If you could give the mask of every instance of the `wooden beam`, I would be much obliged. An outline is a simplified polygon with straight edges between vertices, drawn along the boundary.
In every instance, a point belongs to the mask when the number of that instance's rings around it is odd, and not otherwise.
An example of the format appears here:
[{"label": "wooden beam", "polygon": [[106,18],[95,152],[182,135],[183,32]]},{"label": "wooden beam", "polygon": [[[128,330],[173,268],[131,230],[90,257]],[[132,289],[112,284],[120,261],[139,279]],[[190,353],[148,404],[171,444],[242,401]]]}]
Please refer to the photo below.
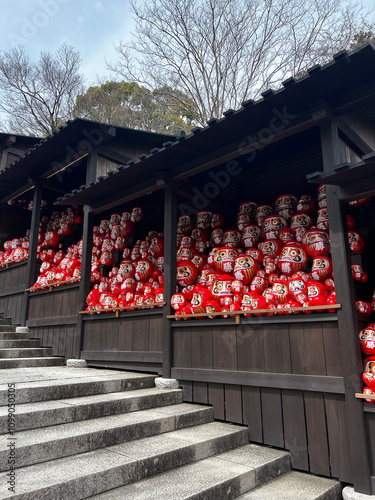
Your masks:
[{"label": "wooden beam", "polygon": [[4,169],[7,165],[7,163],[8,153],[6,149],[2,150],[0,150],[0,171]]},{"label": "wooden beam", "polygon": [[344,394],[344,379],[340,377],[317,376],[276,373],[252,372],[245,371],[223,370],[184,368],[173,367],[171,371],[172,377],[181,380],[236,385],[284,389],[331,393],[340,394]]},{"label": "wooden beam", "polygon": [[52,317],[50,318],[46,317],[42,318],[30,319],[25,322],[28,327],[48,327],[64,325],[73,325],[77,323],[77,316],[66,316]]},{"label": "wooden beam", "polygon": [[[313,104],[312,111],[312,115],[315,120],[333,124],[337,129],[338,136],[360,157],[374,152],[373,150],[347,122],[340,116],[334,114],[325,100],[321,100]],[[338,162],[340,162],[340,158],[338,158]]]},{"label": "wooden beam", "polygon": [[[31,220],[30,233],[29,256],[27,261],[26,278],[26,287],[29,288],[34,284],[37,276],[37,250],[40,219],[42,198],[43,194],[43,184],[39,181],[34,187],[33,206]],[[22,305],[22,311],[21,316],[23,325],[25,325],[28,313],[28,305],[29,297],[27,292],[24,292],[24,297]]]},{"label": "wooden beam", "polygon": [[110,160],[120,164],[124,164],[128,163],[131,159],[131,158],[125,155],[114,150],[107,145],[103,145],[98,148],[97,151],[98,154]]},{"label": "wooden beam", "polygon": [[97,175],[97,171],[98,157],[97,150],[93,151],[88,155],[86,169],[86,185],[96,181]]},{"label": "wooden beam", "polygon": [[119,185],[119,189],[117,193],[101,200],[91,205],[93,213],[97,214],[111,209],[120,205],[131,201],[142,196],[158,190],[166,186],[169,181],[168,179],[164,177],[162,171],[160,173],[142,183],[127,189],[121,189],[121,185]]},{"label": "wooden beam", "polygon": [[[359,331],[355,303],[355,298],[345,215],[343,206],[339,199],[337,186],[326,186],[332,259],[335,279],[337,302],[341,303],[343,307],[337,311],[339,331],[339,343],[344,377],[345,397],[345,405],[349,431],[349,444],[351,452],[351,467],[355,490],[361,493],[372,494],[370,463],[368,446],[369,440],[366,433],[365,421],[362,403],[355,398],[354,394],[360,392],[362,384],[361,375],[361,368],[362,360],[358,336]],[[333,172],[334,167],[340,163],[340,145],[337,124],[329,122],[320,126],[324,172]]]},{"label": "wooden beam", "polygon": [[73,356],[79,360],[83,347],[83,340],[84,342],[83,333],[84,333],[82,316],[78,314],[79,311],[86,308],[86,298],[90,290],[91,278],[91,264],[93,241],[94,214],[90,210],[91,206],[85,206],[84,209],[83,228],[83,232],[82,236],[83,240],[81,270],[81,280],[79,286],[77,301],[77,315],[78,315],[75,339],[73,346]]},{"label": "wooden beam", "polygon": [[0,149],[5,149],[11,147],[16,143],[17,139],[15,135],[10,135],[0,143]]},{"label": "wooden beam", "polygon": [[94,360],[105,361],[135,361],[149,363],[161,363],[162,359],[162,353],[155,351],[82,351],[82,358],[90,361]]},{"label": "wooden beam", "polygon": [[360,137],[358,133],[354,131],[350,125],[345,122],[343,118],[339,117],[335,118],[337,125],[340,138],[360,157],[368,154],[373,153],[373,149]]},{"label": "wooden beam", "polygon": [[164,300],[166,304],[163,308],[163,336],[162,341],[163,363],[163,378],[171,378],[171,371],[173,352],[172,340],[173,338],[170,320],[167,318],[171,311],[170,300],[176,289],[176,245],[177,223],[177,197],[176,192],[172,186],[167,186],[165,190],[164,211]]},{"label": "wooden beam", "polygon": [[[249,136],[246,136],[224,147],[219,148],[190,162],[184,164],[178,167],[174,171],[174,179],[183,179],[217,166],[225,162],[229,162],[239,157],[250,154],[259,149],[263,150],[266,142],[257,140],[255,135],[253,142],[249,141]],[[303,131],[316,126],[317,122],[310,117],[303,117],[299,123],[284,129],[267,138],[267,146]]]},{"label": "wooden beam", "polygon": [[357,180],[339,187],[338,190],[338,195],[340,200],[345,202],[360,198],[370,197],[375,195],[375,175],[366,178]]}]

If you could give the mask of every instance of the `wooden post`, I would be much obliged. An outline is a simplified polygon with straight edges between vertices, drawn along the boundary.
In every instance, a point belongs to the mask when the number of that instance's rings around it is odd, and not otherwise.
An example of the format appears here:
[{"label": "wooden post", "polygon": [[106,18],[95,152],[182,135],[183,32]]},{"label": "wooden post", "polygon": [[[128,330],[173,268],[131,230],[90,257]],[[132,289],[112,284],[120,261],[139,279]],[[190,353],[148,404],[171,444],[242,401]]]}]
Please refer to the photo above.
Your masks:
[{"label": "wooden post", "polygon": [[[355,398],[355,393],[362,392],[361,368],[362,360],[358,335],[359,330],[355,305],[355,299],[345,215],[338,196],[338,187],[326,185],[330,235],[336,295],[338,303],[342,304],[342,308],[337,311],[338,319],[341,358],[342,362],[345,387],[345,399],[351,456],[346,458],[351,461],[351,466],[355,491],[366,494],[372,494],[368,444],[362,400]],[[328,122],[320,126],[322,152],[324,171],[329,172],[340,163],[340,145],[337,127],[334,123]]]},{"label": "wooden post", "polygon": [[78,312],[84,310],[86,306],[86,298],[90,289],[91,265],[91,258],[93,243],[93,237],[94,215],[91,211],[91,207],[86,205],[84,208],[83,229],[83,243],[82,252],[81,273],[81,277],[78,295],[78,299],[77,303],[78,307],[77,314],[78,316],[76,334],[73,347],[73,357],[78,359],[83,348],[83,316],[78,314]]},{"label": "wooden post", "polygon": [[165,304],[163,308],[163,336],[162,347],[163,351],[162,364],[162,374],[164,378],[170,378],[173,359],[172,330],[169,319],[167,317],[171,311],[170,301],[171,297],[175,292],[176,286],[176,239],[177,217],[177,196],[175,190],[170,186],[165,187],[164,214],[164,298]]},{"label": "wooden post", "polygon": [[86,173],[86,184],[90,184],[91,182],[95,182],[95,181],[97,177],[97,171],[98,155],[96,150],[93,150],[88,156],[87,160]]},{"label": "wooden post", "polygon": [[[39,228],[40,223],[41,205],[43,189],[43,183],[40,181],[35,184],[33,198],[33,207],[32,211],[30,231],[29,254],[26,272],[26,288],[30,288],[35,282],[37,275],[37,252]],[[23,299],[21,316],[23,325],[27,324],[26,323],[28,312],[28,303],[29,301],[27,292],[25,292]]]}]

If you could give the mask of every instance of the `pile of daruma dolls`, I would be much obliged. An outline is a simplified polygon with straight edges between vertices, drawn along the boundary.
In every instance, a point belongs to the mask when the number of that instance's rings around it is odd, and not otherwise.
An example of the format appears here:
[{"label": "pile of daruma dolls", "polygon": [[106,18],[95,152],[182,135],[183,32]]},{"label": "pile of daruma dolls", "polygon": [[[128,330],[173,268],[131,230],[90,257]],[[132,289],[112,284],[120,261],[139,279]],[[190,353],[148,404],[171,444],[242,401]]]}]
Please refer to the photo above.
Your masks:
[{"label": "pile of daruma dolls", "polygon": [[71,283],[80,279],[82,248],[82,240],[68,247],[63,251],[65,238],[73,238],[75,232],[81,232],[82,218],[79,207],[69,207],[65,210],[59,211],[54,211],[51,216],[43,215],[39,227],[37,254],[37,258],[42,261],[37,279],[30,291],[34,291],[51,286],[58,286]]},{"label": "pile of daruma dolls", "polygon": [[[56,264],[59,257],[62,253],[62,245],[61,241],[64,236],[71,236],[73,233],[72,226],[82,225],[82,219],[78,212],[78,207],[70,208],[61,212],[57,211],[53,212],[51,216],[43,215],[39,226],[38,241],[37,258],[52,263]],[[30,229],[28,229],[25,236],[8,240],[4,242],[3,249],[0,253],[0,267],[4,267],[10,264],[25,261],[29,258],[30,233]],[[47,271],[51,266],[47,265],[41,270],[40,276],[45,276]],[[47,206],[47,202],[42,199],[41,208],[43,211]],[[59,249],[60,252],[55,262],[53,262],[53,257]],[[31,201],[28,206],[28,210],[32,210],[33,202]],[[25,204],[26,202],[21,199],[20,203]],[[46,256],[48,250],[48,256]]]},{"label": "pile of daruma dolls", "polygon": [[[164,241],[163,234],[153,230],[149,231],[144,240],[137,240],[132,249],[128,246],[136,230],[136,225],[144,220],[144,213],[140,207],[134,207],[131,213],[126,211],[121,214],[112,214],[109,220],[102,220],[99,226],[94,226],[92,258],[91,281],[93,287],[86,299],[87,305],[86,311],[90,313],[109,312],[114,309],[127,309],[133,310],[142,308],[163,307],[164,279]],[[116,266],[114,255],[116,251],[122,253],[122,261]],[[101,272],[100,268],[109,270],[107,277]]]},{"label": "pile of daruma dolls", "polygon": [[[330,247],[327,203],[325,185],[319,185],[316,202],[311,195],[303,195],[299,198],[290,194],[277,197],[273,205],[259,205],[252,201],[241,203],[238,208],[235,229],[225,229],[225,220],[221,214],[202,211],[197,213],[195,223],[189,215],[180,215],[178,225],[177,276],[178,290],[170,299],[177,320],[190,318],[194,315],[201,319],[217,317],[217,313],[225,317],[235,316],[235,311],[245,311],[244,316],[263,316],[267,315],[312,313],[318,305],[319,312],[336,310],[330,306],[336,303]],[[349,238],[352,251],[362,251],[364,243],[362,236],[355,231],[355,219],[348,215]],[[368,278],[360,265],[352,265],[353,279],[364,282]]]}]

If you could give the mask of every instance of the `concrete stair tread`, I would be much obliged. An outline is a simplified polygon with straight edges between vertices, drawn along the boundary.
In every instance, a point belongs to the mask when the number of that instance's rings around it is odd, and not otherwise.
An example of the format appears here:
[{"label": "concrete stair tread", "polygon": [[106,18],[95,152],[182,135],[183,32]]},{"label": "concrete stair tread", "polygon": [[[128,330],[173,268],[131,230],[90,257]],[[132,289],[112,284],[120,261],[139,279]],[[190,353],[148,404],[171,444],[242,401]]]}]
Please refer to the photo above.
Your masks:
[{"label": "concrete stair tread", "polygon": [[[91,419],[116,414],[135,411],[172,404],[182,403],[182,389],[171,390],[167,389],[147,388],[144,389],[79,397],[19,404],[17,406],[17,432],[23,430],[44,427],[86,419]],[[0,433],[7,433],[8,407],[3,405],[0,409]]]},{"label": "concrete stair tread", "polygon": [[338,481],[299,472],[291,471],[253,490],[238,497],[236,500],[304,500],[341,500],[341,486]]},{"label": "concrete stair tread", "polygon": [[65,364],[65,359],[62,357],[44,356],[46,357],[14,358],[0,358],[0,369],[4,369],[20,367],[48,366],[60,366]]},{"label": "concrete stair tread", "polygon": [[41,357],[50,356],[51,358],[52,352],[52,348],[32,347],[13,347],[5,348],[0,346],[0,359],[10,359],[19,358],[19,359],[31,357]]},{"label": "concrete stair tread", "polygon": [[16,333],[16,326],[12,325],[9,323],[0,323],[0,332],[11,332]]},{"label": "concrete stair tread", "polygon": [[121,372],[116,372],[112,370],[102,370],[87,368],[72,368],[65,366],[56,366],[52,367],[27,367],[2,370],[0,388],[0,407],[8,404],[8,383],[15,383],[16,395],[18,404],[37,401],[54,400],[104,393],[108,393],[153,387],[156,376],[148,374]]},{"label": "concrete stair tread", "polygon": [[[187,426],[206,422],[212,420],[212,408],[204,408],[192,414],[191,405],[182,403],[182,404],[135,412],[57,425],[38,429],[16,432],[17,462],[18,467],[29,465],[104,447],[130,440],[170,431]],[[7,470],[7,458],[9,454],[9,441],[0,444],[0,470]]]},{"label": "concrete stair tread", "polygon": [[18,340],[29,340],[29,333],[19,333],[14,331],[8,330],[0,330],[0,340],[13,340],[11,339]]},{"label": "concrete stair tread", "polygon": [[[159,436],[154,436],[127,443],[48,462],[44,464],[28,466],[19,471],[17,479],[17,498],[29,500],[71,498],[76,500],[89,497],[110,489],[102,498],[129,498],[133,499],[166,498],[186,498],[170,496],[167,489],[160,490],[161,485],[165,484],[172,489],[176,489],[181,483],[188,492],[193,488],[199,489],[203,484],[210,487],[224,484],[227,490],[226,481],[238,479],[242,487],[233,491],[238,494],[256,486],[256,472],[253,467],[244,465],[235,460],[231,460],[230,451],[220,454],[221,450],[240,445],[239,450],[247,451],[248,445],[242,443],[248,438],[246,428],[215,422],[192,428],[175,431]],[[141,484],[141,495],[132,497],[133,489],[138,490]],[[199,484],[193,484],[192,477],[196,479],[195,475],[199,476]],[[160,475],[144,481],[143,478],[159,473]],[[149,481],[155,481],[156,486],[151,485],[143,486]],[[152,492],[156,493],[160,492],[160,496],[151,497]],[[119,486],[139,480],[140,483]],[[0,480],[4,479],[6,473],[0,473]],[[215,453],[220,453],[214,458],[208,458]],[[280,459],[289,465],[289,458],[287,463],[280,454]],[[131,489],[129,496],[126,487]]]},{"label": "concrete stair tread", "polygon": [[228,500],[255,487],[255,471],[250,467],[223,460],[219,456],[209,458],[165,472],[159,475],[136,482],[89,498],[100,500],[130,499],[135,500],[172,500],[202,499]]},{"label": "concrete stair tread", "polygon": [[40,347],[40,340],[38,339],[12,339],[8,340],[0,340],[0,348],[2,349],[13,348],[22,348],[20,349],[33,347],[38,348]]}]

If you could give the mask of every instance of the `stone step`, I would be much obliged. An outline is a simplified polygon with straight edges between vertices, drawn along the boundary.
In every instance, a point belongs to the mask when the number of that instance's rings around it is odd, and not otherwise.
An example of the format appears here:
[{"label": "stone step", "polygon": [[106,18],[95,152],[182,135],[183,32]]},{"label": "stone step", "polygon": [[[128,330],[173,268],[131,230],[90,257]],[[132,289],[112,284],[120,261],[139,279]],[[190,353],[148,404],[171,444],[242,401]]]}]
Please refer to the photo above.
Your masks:
[{"label": "stone step", "polygon": [[0,325],[10,325],[11,323],[11,319],[7,318],[4,318],[2,314],[0,317]]},{"label": "stone step", "polygon": [[0,340],[28,340],[29,338],[29,333],[20,333],[13,331],[9,330],[9,327],[8,329],[4,331],[0,331]]},{"label": "stone step", "polygon": [[[202,407],[198,412],[194,405],[182,403],[178,405],[172,405],[154,409],[141,411],[58,425],[37,429],[15,432],[14,437],[18,468],[27,466],[98,449],[129,441],[167,432],[188,426],[198,425],[212,420],[212,409],[208,407]],[[9,447],[14,440],[10,437],[0,443],[0,471],[8,471]],[[240,428],[241,432],[247,434],[246,428]]]},{"label": "stone step", "polygon": [[39,401],[57,400],[62,399],[88,396],[92,395],[135,390],[145,388],[154,387],[156,375],[122,372],[110,370],[100,370],[89,368],[72,368],[65,366],[59,367],[49,367],[19,368],[6,370],[1,374],[0,387],[0,406],[8,405],[8,384],[14,384],[17,404],[29,403]]},{"label": "stone step", "polygon": [[333,480],[294,471],[292,471],[274,480],[238,497],[237,500],[305,500],[342,500],[342,495],[340,482]]},{"label": "stone step", "polygon": [[0,323],[0,332],[14,332],[15,334],[17,327],[8,323]]},{"label": "stone step", "polygon": [[24,348],[19,348],[15,347],[13,348],[0,348],[0,359],[5,358],[23,358],[46,357],[52,357],[52,348],[30,348],[32,347]]},{"label": "stone step", "polygon": [[[90,497],[99,500],[111,500],[124,499],[141,500],[145,499],[152,500],[171,500],[198,499],[230,500],[254,488],[263,481],[277,476],[290,469],[290,459],[288,454],[283,452],[253,445],[246,445],[239,448],[172,470],[150,478]],[[245,460],[249,457],[254,457],[249,463]]]},{"label": "stone step", "polygon": [[[248,438],[246,428],[227,424],[214,422],[208,424],[172,431],[162,435],[153,436],[66,458],[54,460],[40,465],[29,466],[19,470],[16,482],[16,494],[9,492],[3,498],[15,498],[19,500],[55,499],[74,500],[91,497],[107,490],[112,490],[108,494],[117,494],[122,485],[142,480],[141,482],[129,486],[137,489],[147,482],[142,479],[158,474],[162,475],[154,478],[156,482],[148,489],[144,489],[140,497],[129,494],[112,498],[132,499],[139,498],[143,500],[155,498],[165,499],[173,498],[173,491],[183,485],[189,485],[190,491],[198,488],[196,482],[198,478],[206,485],[211,485],[213,492],[219,483],[225,490],[229,488],[229,481],[237,486],[236,492],[246,491],[255,484],[255,470],[251,467],[245,467],[227,459],[207,458],[217,453],[223,453],[222,458],[232,447],[239,446],[245,450]],[[282,452],[278,452],[279,470],[289,468],[289,458],[285,459]],[[0,473],[0,481],[6,481],[6,473]],[[175,472],[164,472],[178,466]],[[164,480],[160,480],[163,476],[166,487],[161,490]],[[172,474],[172,480],[168,482],[168,474]],[[209,496],[215,500],[221,497]]]},{"label": "stone step", "polygon": [[[23,404],[16,404],[16,431],[39,428],[83,420],[104,417],[108,415],[114,415],[182,403],[182,390],[178,389],[174,390],[150,388],[138,390],[105,394],[74,398]],[[4,406],[0,408],[0,434],[6,434],[8,430],[8,407]]]},{"label": "stone step", "polygon": [[61,366],[65,364],[65,361],[63,357],[37,357],[33,358],[4,358],[0,359],[0,369],[18,368],[25,367],[40,367],[57,366]]},{"label": "stone step", "polygon": [[15,348],[36,348],[40,347],[40,340],[38,339],[12,339],[8,340],[0,340],[0,349]]}]

